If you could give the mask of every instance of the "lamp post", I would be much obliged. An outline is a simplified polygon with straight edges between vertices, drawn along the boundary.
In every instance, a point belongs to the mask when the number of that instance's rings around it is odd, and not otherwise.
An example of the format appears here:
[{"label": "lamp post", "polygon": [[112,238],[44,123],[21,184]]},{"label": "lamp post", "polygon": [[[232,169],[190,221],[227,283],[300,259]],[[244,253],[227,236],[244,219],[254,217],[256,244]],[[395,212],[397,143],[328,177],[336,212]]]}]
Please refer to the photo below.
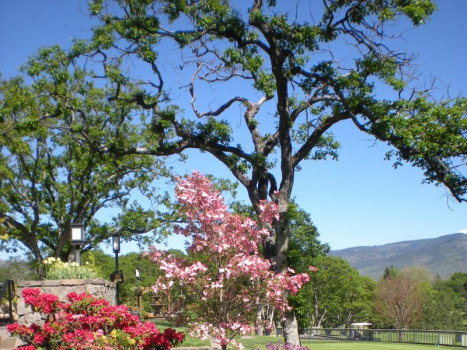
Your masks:
[{"label": "lamp post", "polygon": [[137,291],[136,289],[137,304],[138,310],[141,311],[141,297],[140,280],[140,271],[138,267],[137,269],[136,267],[135,272],[137,283]]},{"label": "lamp post", "polygon": [[73,251],[73,261],[80,265],[80,248],[81,246],[84,242],[84,227],[82,223],[72,223],[70,226],[70,239]]},{"label": "lamp post", "polygon": [[112,236],[112,244],[113,250],[115,254],[115,271],[111,277],[112,279],[116,284],[116,305],[119,305],[120,301],[119,300],[119,283],[123,281],[123,274],[119,271],[118,260],[118,256],[120,249],[120,235],[116,234]]}]

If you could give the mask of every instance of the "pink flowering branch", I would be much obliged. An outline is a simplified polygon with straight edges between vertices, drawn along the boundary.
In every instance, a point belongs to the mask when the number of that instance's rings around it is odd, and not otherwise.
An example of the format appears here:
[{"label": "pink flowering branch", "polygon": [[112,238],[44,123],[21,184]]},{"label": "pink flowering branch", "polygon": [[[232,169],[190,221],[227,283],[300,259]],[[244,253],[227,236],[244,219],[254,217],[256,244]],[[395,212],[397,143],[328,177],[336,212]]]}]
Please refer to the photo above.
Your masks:
[{"label": "pink flowering branch", "polygon": [[[188,219],[185,225],[176,227],[175,232],[192,238],[192,245],[188,248],[189,259],[179,258],[153,248],[150,256],[164,273],[156,282],[153,288],[155,292],[167,291],[175,284],[182,284],[190,302],[183,303],[183,312],[191,323],[192,334],[203,339],[210,337],[214,339],[225,349],[228,343],[241,350],[242,345],[234,341],[233,336],[253,333],[257,309],[271,303],[281,312],[291,309],[284,295],[296,294],[303,284],[309,282],[309,276],[305,274],[295,275],[292,270],[284,274],[275,274],[271,269],[271,264],[259,254],[258,247],[269,234],[268,230],[253,219],[230,213],[220,193],[213,187],[209,180],[196,171],[186,179],[178,179],[176,194],[180,207],[180,211]],[[259,204],[262,211],[260,222],[270,224],[279,217],[277,204],[264,201]]]}]

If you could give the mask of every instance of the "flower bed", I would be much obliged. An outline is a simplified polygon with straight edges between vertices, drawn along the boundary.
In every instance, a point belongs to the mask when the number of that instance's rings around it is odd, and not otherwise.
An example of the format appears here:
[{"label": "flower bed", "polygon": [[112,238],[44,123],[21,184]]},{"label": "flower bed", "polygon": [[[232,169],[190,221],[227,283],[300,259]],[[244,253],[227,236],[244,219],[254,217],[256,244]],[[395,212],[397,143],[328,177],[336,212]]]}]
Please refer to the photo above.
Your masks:
[{"label": "flower bed", "polygon": [[49,280],[74,279],[94,279],[98,278],[98,274],[94,267],[86,263],[85,265],[81,265],[75,262],[70,263],[64,262],[57,258],[49,257],[48,259],[44,260],[43,264],[46,274],[46,279]]},{"label": "flower bed", "polygon": [[72,292],[81,293],[88,293],[98,298],[106,299],[111,304],[115,302],[115,284],[102,279],[63,279],[61,280],[25,281],[18,282],[17,287],[18,300],[16,308],[16,311],[18,315],[18,323],[28,325],[41,322],[41,315],[35,312],[25,304],[25,300],[22,296],[22,290],[29,288],[39,288],[42,292],[55,295],[63,302],[67,301],[67,295]]},{"label": "flower bed", "polygon": [[39,289],[27,288],[23,290],[23,297],[26,305],[31,307],[34,311],[42,314],[44,321],[43,326],[35,323],[28,326],[16,323],[8,326],[8,330],[12,335],[21,339],[25,344],[19,349],[30,350],[36,349],[59,350],[90,350],[94,349],[117,350],[142,349],[155,350],[169,350],[173,346],[183,341],[184,335],[170,328],[166,329],[161,333],[153,323],[148,322],[142,323],[139,318],[130,314],[126,306],[122,305],[116,306],[110,305],[106,300],[93,297],[88,293],[77,293],[73,292],[68,294],[68,302],[61,302],[57,296],[52,294],[41,293]]}]

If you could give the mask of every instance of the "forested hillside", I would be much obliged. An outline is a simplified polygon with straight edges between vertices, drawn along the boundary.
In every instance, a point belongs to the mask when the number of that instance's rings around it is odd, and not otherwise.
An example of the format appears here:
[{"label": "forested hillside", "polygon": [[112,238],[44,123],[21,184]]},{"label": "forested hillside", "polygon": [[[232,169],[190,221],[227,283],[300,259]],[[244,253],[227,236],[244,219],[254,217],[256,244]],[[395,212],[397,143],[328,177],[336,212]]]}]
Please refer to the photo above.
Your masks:
[{"label": "forested hillside", "polygon": [[414,265],[418,265],[425,266],[435,275],[439,274],[442,278],[446,278],[456,272],[467,272],[467,234],[461,233],[456,233],[436,238],[398,242],[379,246],[366,246],[349,248],[341,250],[331,250],[330,255],[341,257],[345,259],[362,274],[370,277],[374,279],[378,279],[382,277],[385,267],[392,266],[400,269]]}]

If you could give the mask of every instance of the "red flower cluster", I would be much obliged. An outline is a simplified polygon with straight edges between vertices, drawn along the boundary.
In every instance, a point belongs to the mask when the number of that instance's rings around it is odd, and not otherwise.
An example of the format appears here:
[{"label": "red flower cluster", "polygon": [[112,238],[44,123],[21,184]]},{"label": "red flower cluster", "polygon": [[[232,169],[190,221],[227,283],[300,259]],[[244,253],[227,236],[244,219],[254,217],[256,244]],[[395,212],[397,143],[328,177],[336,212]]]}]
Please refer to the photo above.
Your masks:
[{"label": "red flower cluster", "polygon": [[37,289],[32,289],[30,288],[23,291],[23,296],[26,305],[31,305],[34,309],[34,311],[42,311],[47,314],[50,314],[55,312],[59,304],[59,300],[57,296],[50,294],[44,294],[40,295],[40,291]]},{"label": "red flower cluster", "polygon": [[42,327],[35,324],[28,326],[16,324],[7,325],[7,330],[13,335],[18,337],[27,344],[17,349],[26,350],[40,349],[61,350],[125,350],[129,349],[168,350],[173,346],[183,341],[185,335],[170,328],[161,333],[153,323],[148,322],[142,323],[139,318],[130,314],[126,306],[111,306],[106,300],[98,299],[87,293],[78,294],[74,293],[68,294],[69,303],[61,303],[55,295],[42,293],[36,289],[24,289],[23,294],[26,304],[30,306],[36,311],[42,313],[46,319]]}]

